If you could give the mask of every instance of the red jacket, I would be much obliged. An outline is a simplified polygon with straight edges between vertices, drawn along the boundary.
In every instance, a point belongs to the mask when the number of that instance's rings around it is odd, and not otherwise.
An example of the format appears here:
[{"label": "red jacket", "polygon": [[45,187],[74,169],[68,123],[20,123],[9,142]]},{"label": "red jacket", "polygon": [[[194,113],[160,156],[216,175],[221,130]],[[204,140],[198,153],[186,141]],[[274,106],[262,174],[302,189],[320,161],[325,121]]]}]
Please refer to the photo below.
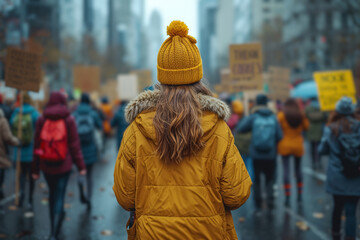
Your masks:
[{"label": "red jacket", "polygon": [[35,136],[34,149],[38,149],[40,145],[40,133],[44,124],[47,119],[57,120],[58,119],[64,119],[66,124],[68,137],[68,147],[69,147],[67,155],[64,161],[59,163],[50,163],[45,161],[41,161],[38,156],[34,154],[34,159],[32,165],[33,173],[38,174],[40,170],[47,174],[62,174],[71,171],[73,162],[75,163],[79,171],[85,169],[86,169],[83,157],[81,150],[79,138],[77,133],[77,129],[76,125],[75,120],[70,114],[70,112],[66,105],[66,101],[65,97],[62,93],[58,92],[51,93],[49,102],[46,107],[42,116],[37,120],[36,125]]}]

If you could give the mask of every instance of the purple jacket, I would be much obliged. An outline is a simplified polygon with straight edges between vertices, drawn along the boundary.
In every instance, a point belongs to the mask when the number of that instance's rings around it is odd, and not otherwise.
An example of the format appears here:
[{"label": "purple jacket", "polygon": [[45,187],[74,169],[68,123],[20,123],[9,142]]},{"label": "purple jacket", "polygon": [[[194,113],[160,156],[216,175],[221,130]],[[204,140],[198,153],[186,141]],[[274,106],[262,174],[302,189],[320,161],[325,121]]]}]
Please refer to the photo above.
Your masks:
[{"label": "purple jacket", "polygon": [[36,123],[35,138],[34,149],[38,149],[40,145],[40,135],[42,128],[44,124],[47,119],[54,119],[52,120],[64,119],[66,124],[68,137],[68,147],[69,147],[67,155],[64,161],[60,163],[50,163],[45,161],[41,161],[38,156],[34,155],[34,159],[32,165],[33,173],[38,174],[40,170],[47,174],[62,174],[71,171],[73,162],[75,163],[79,171],[85,169],[86,169],[81,150],[79,138],[77,133],[77,129],[75,119],[71,116],[66,104],[66,98],[62,93],[58,92],[54,92],[50,94],[50,99],[45,109],[43,114]]}]

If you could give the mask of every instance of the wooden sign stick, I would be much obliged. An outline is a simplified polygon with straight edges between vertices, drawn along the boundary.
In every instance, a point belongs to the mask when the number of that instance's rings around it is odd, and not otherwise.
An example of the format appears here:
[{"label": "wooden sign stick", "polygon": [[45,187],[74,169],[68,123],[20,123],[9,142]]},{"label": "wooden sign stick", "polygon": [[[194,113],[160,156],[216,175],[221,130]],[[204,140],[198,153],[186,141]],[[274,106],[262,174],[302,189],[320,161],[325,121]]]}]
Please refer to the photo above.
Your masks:
[{"label": "wooden sign stick", "polygon": [[[21,167],[20,163],[21,157],[21,147],[20,145],[17,149],[16,169],[16,176],[15,183],[16,181],[15,188],[15,205],[18,206],[19,206],[19,202],[20,184],[20,179]],[[23,92],[20,90],[19,94],[20,100],[19,99],[20,104],[19,108],[18,125],[18,139],[21,139],[22,137],[22,129],[23,101]],[[23,194],[25,193],[20,193]]]}]

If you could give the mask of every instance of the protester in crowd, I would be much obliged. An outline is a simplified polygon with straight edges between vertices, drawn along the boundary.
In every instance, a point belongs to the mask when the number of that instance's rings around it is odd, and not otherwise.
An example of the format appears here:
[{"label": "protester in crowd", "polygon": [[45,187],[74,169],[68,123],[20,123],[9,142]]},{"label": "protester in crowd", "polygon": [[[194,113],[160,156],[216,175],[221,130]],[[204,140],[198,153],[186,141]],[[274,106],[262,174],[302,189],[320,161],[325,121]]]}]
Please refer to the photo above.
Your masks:
[{"label": "protester in crowd", "polygon": [[[251,158],[249,156],[249,152],[251,140],[251,132],[246,133],[242,133],[238,132],[235,131],[237,126],[241,121],[244,117],[244,108],[242,103],[240,100],[236,100],[232,102],[232,105],[233,113],[227,123],[232,131],[234,135],[235,145],[241,154],[242,157],[245,163],[247,169],[251,177],[253,177],[253,170]],[[233,124],[237,124],[234,126],[233,128]]]},{"label": "protester in crowd", "polygon": [[12,114],[12,110],[11,107],[4,103],[3,95],[1,93],[0,96],[0,108],[3,112],[4,117],[5,117],[9,122]]},{"label": "protester in crowd", "polygon": [[119,105],[119,107],[116,112],[114,117],[111,122],[111,127],[113,128],[117,128],[116,134],[117,142],[117,152],[119,148],[125,131],[128,126],[128,124],[125,117],[125,110],[128,103],[127,101],[122,101]]},{"label": "protester in crowd", "polygon": [[279,142],[278,147],[278,152],[282,157],[284,178],[285,200],[287,206],[290,202],[291,191],[290,170],[290,161],[291,157],[294,157],[295,163],[294,165],[295,169],[296,181],[297,179],[298,201],[302,202],[303,180],[301,165],[301,160],[304,153],[304,143],[303,132],[309,128],[309,122],[300,108],[297,102],[293,99],[289,99],[284,103],[283,112],[278,113],[278,120],[283,131],[284,135],[283,139]]},{"label": "protester in crowd", "polygon": [[[21,192],[19,202],[19,207],[23,206],[24,201],[25,197],[26,187],[26,182],[29,182],[29,187],[27,208],[32,208],[34,187],[34,182],[31,176],[31,164],[33,159],[34,139],[34,134],[36,122],[39,116],[39,114],[35,108],[31,104],[31,99],[28,93],[23,93],[23,109],[21,118],[20,120],[20,107],[17,107],[14,111],[11,117],[10,122],[13,134],[13,135],[18,136],[19,132],[19,121],[21,120],[21,135],[20,158],[20,162],[21,166],[20,171],[20,190]],[[12,160],[15,162],[17,161],[18,153],[19,151],[17,147],[13,148]]]},{"label": "protester in crowd", "polygon": [[90,102],[90,98],[87,93],[83,93],[81,97],[81,101],[73,115],[75,119],[80,142],[81,148],[87,171],[86,182],[86,189],[81,176],[79,179],[80,199],[82,203],[87,204],[89,211],[91,208],[91,201],[93,185],[92,177],[92,173],[94,164],[98,159],[98,149],[95,138],[95,133],[96,129],[102,129],[102,122],[100,117],[96,111],[91,107]]},{"label": "protester in crowd", "polygon": [[260,209],[262,205],[261,182],[261,174],[264,174],[267,197],[267,203],[269,208],[274,208],[274,196],[273,187],[275,180],[277,149],[277,144],[282,138],[282,132],[275,115],[267,106],[268,98],[264,94],[259,94],[256,98],[256,104],[252,110],[252,114],[248,117],[243,119],[239,124],[235,132],[246,133],[251,132],[252,134],[249,154],[252,160],[254,169],[254,195],[255,205],[257,209]]},{"label": "protester in crowd", "polygon": [[227,123],[230,129],[233,131],[237,125],[239,121],[242,117],[243,116],[244,108],[242,102],[239,100],[235,100],[231,102],[232,112],[232,113]]},{"label": "protester in crowd", "polygon": [[306,107],[305,112],[306,116],[310,123],[309,129],[308,130],[306,134],[307,140],[309,141],[310,145],[310,149],[312,162],[312,166],[314,170],[318,170],[322,168],[321,165],[320,157],[317,150],[319,144],[322,136],[323,134],[323,129],[327,119],[327,117],[326,113],[321,111],[317,99],[311,99],[311,100],[310,104]]},{"label": "protester in crowd", "polygon": [[103,121],[103,129],[104,133],[103,138],[103,151],[106,149],[107,143],[111,135],[111,120],[113,117],[113,110],[108,98],[109,97],[104,96],[103,98],[102,96],[100,108],[105,118]]},{"label": "protester in crowd", "polygon": [[240,155],[234,144],[233,136],[225,121],[231,115],[227,105],[211,96],[212,94],[200,81],[202,77],[202,67],[200,54],[195,44],[195,38],[187,35],[189,29],[182,21],[173,21],[167,29],[170,36],[163,44],[158,55],[158,79],[161,84],[158,90],[142,92],[127,108],[126,117],[131,124],[125,132],[116,163],[114,175],[114,191],[120,205],[127,210],[135,209],[135,223],[128,229],[130,237],[136,234],[136,239],[237,239],[230,210],[236,209],[245,203],[250,194],[251,181]]},{"label": "protester in crowd", "polygon": [[355,240],[357,225],[356,220],[357,206],[360,196],[360,174],[359,170],[360,154],[360,122],[355,119],[354,112],[355,108],[351,99],[347,97],[343,97],[336,105],[336,109],[330,117],[329,124],[325,129],[321,142],[318,149],[320,154],[329,155],[329,159],[327,171],[326,186],[326,191],[333,195],[334,202],[332,218],[332,230],[333,240],[341,240],[341,225],[342,213],[345,208],[345,232],[346,240]]},{"label": "protester in crowd", "polygon": [[5,175],[5,169],[11,167],[11,163],[8,159],[7,152],[7,145],[11,145],[16,146],[20,145],[20,141],[16,137],[12,135],[9,124],[2,110],[0,108],[0,200],[4,198],[3,183],[4,185]]},{"label": "protester in crowd", "polygon": [[50,238],[52,240],[57,239],[65,216],[64,203],[67,183],[72,169],[73,161],[79,170],[80,175],[86,175],[86,169],[81,150],[80,143],[75,120],[70,114],[64,94],[57,92],[52,92],[43,114],[38,120],[36,124],[35,141],[35,155],[32,167],[34,180],[38,179],[40,170],[42,170],[44,174],[49,190],[49,205],[51,229]]}]

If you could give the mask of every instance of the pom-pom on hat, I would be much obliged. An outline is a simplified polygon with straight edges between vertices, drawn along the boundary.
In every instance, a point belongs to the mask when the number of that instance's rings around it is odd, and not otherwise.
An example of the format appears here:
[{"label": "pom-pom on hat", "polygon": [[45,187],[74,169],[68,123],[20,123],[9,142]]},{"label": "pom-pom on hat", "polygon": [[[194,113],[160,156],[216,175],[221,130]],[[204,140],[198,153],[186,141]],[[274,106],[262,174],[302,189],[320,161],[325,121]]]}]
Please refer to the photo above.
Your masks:
[{"label": "pom-pom on hat", "polygon": [[168,85],[185,85],[195,83],[201,80],[203,74],[201,57],[198,49],[196,45],[196,39],[188,34],[188,27],[183,21],[172,21],[167,28],[167,34],[170,36],[164,42],[161,47],[158,54],[157,65],[158,81],[163,84]]}]

